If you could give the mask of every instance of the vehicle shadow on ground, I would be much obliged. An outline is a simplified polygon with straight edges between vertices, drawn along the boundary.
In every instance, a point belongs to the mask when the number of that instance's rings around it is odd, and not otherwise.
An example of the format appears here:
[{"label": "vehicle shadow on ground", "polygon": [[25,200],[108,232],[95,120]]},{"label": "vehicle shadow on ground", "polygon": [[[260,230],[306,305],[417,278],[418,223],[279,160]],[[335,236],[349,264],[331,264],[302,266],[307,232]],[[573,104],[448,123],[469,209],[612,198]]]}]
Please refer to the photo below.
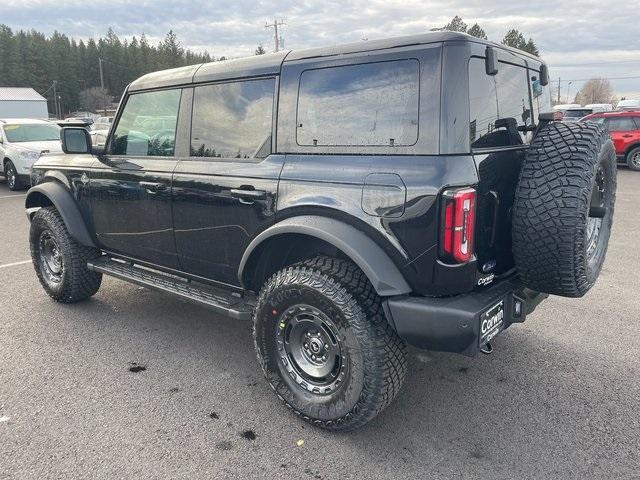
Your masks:
[{"label": "vehicle shadow on ground", "polygon": [[[330,443],[340,442],[374,462],[405,460],[409,463],[415,456],[432,455],[435,462],[464,462],[510,471],[515,457],[522,466],[539,463],[541,451],[549,464],[578,464],[591,473],[597,471],[613,459],[610,446],[616,443],[617,432],[628,430],[626,422],[631,406],[623,401],[629,394],[628,386],[613,386],[616,375],[597,352],[576,351],[524,326],[515,325],[496,340],[494,354],[473,359],[451,354],[427,352],[409,349],[409,370],[404,388],[391,406],[370,424],[355,432],[336,434],[308,428],[305,434]],[[140,289],[133,295],[121,295],[128,286],[113,283],[91,300],[77,305],[85,312],[76,320],[116,338],[125,330],[129,341],[121,353],[129,359],[138,358],[131,349],[139,348],[152,369],[196,369],[224,375],[224,381],[242,397],[249,399],[258,421],[273,422],[274,410],[282,429],[299,429],[306,425],[280,405],[262,377],[254,354],[249,323],[217,317],[206,310],[156,292]],[[619,405],[619,411],[601,407],[594,398],[608,405]],[[615,451],[615,456],[633,456],[623,447]],[[594,425],[610,424],[610,431],[598,431]],[[577,451],[575,444],[589,444],[589,451]],[[178,368],[173,361],[177,351],[183,359]],[[548,321],[534,315],[528,322]],[[174,370],[168,377],[180,377]]]}]

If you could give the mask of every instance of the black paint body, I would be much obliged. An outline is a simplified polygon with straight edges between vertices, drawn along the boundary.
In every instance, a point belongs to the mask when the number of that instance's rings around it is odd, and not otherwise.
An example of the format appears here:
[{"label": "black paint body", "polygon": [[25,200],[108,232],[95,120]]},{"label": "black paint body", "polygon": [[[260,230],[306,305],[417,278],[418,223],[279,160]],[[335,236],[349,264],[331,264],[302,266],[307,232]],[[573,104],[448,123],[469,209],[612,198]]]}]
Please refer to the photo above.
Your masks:
[{"label": "black paint body", "polygon": [[[483,222],[484,194],[496,189],[501,197],[499,233],[502,243],[486,246],[482,224],[478,225],[478,258],[482,261],[496,258],[499,275],[511,273],[509,209],[524,149],[471,154],[469,139],[468,58],[484,55],[486,43],[455,34],[437,34],[417,40],[360,43],[339,48],[286,53],[228,63],[221,62],[149,75],[133,83],[123,97],[122,106],[130,95],[151,89],[180,88],[182,92],[174,157],[140,157],[109,154],[110,138],[104,155],[46,155],[33,167],[36,182],[60,182],[76,201],[93,242],[102,250],[163,270],[239,290],[256,286],[247,284],[247,272],[238,272],[247,247],[257,235],[286,218],[311,215],[322,216],[347,224],[366,234],[386,253],[404,277],[413,295],[453,295],[473,291],[482,275],[476,258],[464,265],[448,265],[438,260],[439,195],[445,188],[455,186],[477,186],[479,194],[479,222]],[[329,147],[321,149],[296,144],[296,106],[300,76],[304,70],[340,65],[418,58],[422,81],[439,88],[420,88],[420,118],[438,117],[438,122],[421,124],[417,144],[405,147]],[[190,156],[191,111],[194,85],[246,78],[276,78],[271,154],[263,159],[196,158]],[[508,49],[497,48],[500,59],[539,70],[540,61]],[[243,198],[242,191],[263,191],[262,197]],[[489,165],[498,165],[497,178],[484,173]],[[278,251],[268,251],[261,254],[279,256]]]}]

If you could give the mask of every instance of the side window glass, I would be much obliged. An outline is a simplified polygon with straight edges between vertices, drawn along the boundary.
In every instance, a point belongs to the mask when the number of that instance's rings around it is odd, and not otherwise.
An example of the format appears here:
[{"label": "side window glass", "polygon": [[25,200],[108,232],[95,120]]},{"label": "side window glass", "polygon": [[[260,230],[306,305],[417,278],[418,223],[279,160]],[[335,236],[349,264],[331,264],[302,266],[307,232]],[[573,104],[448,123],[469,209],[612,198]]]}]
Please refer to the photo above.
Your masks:
[{"label": "side window glass", "polygon": [[181,94],[181,90],[175,89],[132,94],[128,99],[114,132],[111,150],[111,154],[118,155],[143,156],[174,156],[176,128]]},{"label": "side window glass", "polygon": [[419,88],[419,62],[414,59],[306,70],[301,74],[297,114],[297,144],[307,146],[410,146],[416,144],[418,137]]},{"label": "side window glass", "polygon": [[533,70],[529,70],[529,77],[532,90],[534,115],[533,120],[536,124],[539,120],[539,114],[548,113],[553,111],[552,106],[550,89],[549,86],[542,86],[540,82],[540,76],[538,72]]},{"label": "side window glass", "polygon": [[608,127],[608,131],[629,131],[635,129],[635,125],[631,117],[623,117],[619,118],[609,118]]},{"label": "side window glass", "polygon": [[[531,128],[534,123],[532,112],[529,89],[530,78],[527,69],[500,62],[498,74],[493,76],[486,75],[484,58],[471,58],[469,65],[470,134],[472,148],[486,148],[512,146],[530,142],[531,136],[523,127]],[[536,86],[535,94],[539,97],[544,97],[544,87]]]},{"label": "side window glass", "polygon": [[259,80],[252,80],[196,87],[194,91],[191,142],[191,156],[201,157],[244,158],[263,158],[271,154],[271,138],[273,99],[275,84],[274,78]]}]

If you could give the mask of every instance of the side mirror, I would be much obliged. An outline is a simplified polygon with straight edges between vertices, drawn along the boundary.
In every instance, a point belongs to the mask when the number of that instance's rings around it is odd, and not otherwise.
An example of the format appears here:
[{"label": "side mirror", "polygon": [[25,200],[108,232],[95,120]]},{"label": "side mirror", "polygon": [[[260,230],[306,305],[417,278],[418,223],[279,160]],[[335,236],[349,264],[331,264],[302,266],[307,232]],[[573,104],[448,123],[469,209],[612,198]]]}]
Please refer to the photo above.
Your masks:
[{"label": "side mirror", "polygon": [[62,129],[60,134],[61,138],[63,152],[69,154],[83,154],[92,153],[92,147],[90,134],[88,132],[85,128],[77,127],[66,127]]},{"label": "side mirror", "polygon": [[547,65],[543,63],[540,67],[540,85],[545,86],[549,84],[549,73]]}]

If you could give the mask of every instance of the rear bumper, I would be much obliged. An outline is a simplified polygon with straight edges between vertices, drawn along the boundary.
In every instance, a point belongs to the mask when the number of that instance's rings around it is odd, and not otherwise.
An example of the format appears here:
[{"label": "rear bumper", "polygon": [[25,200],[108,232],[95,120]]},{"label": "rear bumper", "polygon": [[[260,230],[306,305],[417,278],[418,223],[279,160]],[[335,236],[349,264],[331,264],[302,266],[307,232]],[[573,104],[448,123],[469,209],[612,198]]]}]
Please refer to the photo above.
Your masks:
[{"label": "rear bumper", "polygon": [[504,328],[508,328],[511,324],[524,322],[526,318],[548,295],[530,290],[521,286],[515,277],[499,282],[484,290],[467,294],[444,298],[435,298],[406,296],[389,298],[384,303],[385,312],[401,338],[411,345],[428,350],[452,352],[474,357],[478,353],[480,345],[481,315],[503,300],[504,304]]}]

